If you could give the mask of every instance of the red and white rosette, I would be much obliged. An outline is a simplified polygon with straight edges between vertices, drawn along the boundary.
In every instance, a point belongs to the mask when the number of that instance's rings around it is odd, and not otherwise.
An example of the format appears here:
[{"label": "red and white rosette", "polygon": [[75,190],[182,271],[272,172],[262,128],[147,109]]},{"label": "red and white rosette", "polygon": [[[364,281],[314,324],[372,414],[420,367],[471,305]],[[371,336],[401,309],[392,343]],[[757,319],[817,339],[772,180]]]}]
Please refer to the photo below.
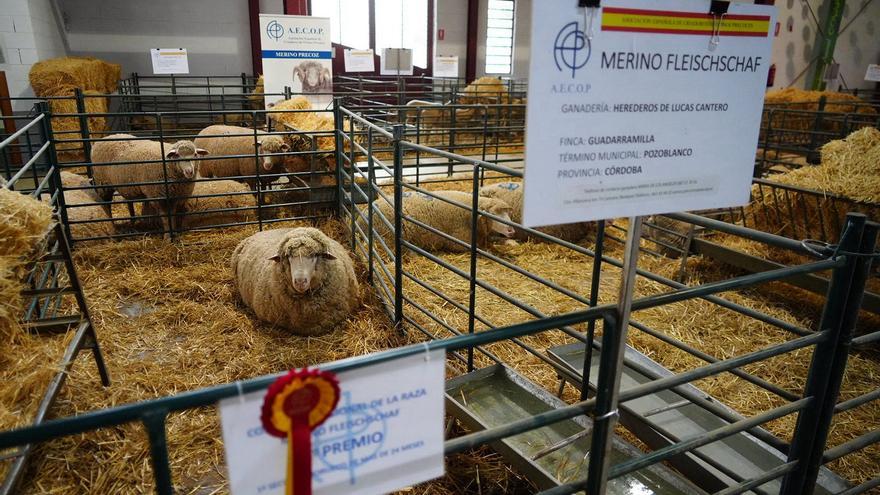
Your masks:
[{"label": "red and white rosette", "polygon": [[278,379],[269,387],[263,403],[261,418],[266,432],[274,436],[288,439],[287,477],[285,495],[311,495],[312,468],[311,431],[328,419],[336,407],[340,396],[338,381],[333,373],[324,371],[303,369],[293,370]]}]

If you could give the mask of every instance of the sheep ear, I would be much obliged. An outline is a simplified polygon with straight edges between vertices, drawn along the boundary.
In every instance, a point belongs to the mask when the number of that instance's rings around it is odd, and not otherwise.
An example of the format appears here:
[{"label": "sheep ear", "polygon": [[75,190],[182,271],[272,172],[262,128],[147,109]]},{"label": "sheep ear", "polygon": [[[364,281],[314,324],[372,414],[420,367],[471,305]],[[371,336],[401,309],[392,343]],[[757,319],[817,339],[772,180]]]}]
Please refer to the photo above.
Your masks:
[{"label": "sheep ear", "polygon": [[209,154],[209,153],[207,150],[199,148],[196,148],[195,152],[197,156],[205,156]]},{"label": "sheep ear", "polygon": [[281,261],[281,257],[279,255],[275,255],[269,258],[268,259],[275,262],[279,262]]},{"label": "sheep ear", "polygon": [[257,141],[256,144],[258,148],[261,148],[262,146],[262,141]]},{"label": "sheep ear", "polygon": [[326,260],[333,260],[337,259],[334,255],[329,252],[325,252],[318,255],[318,256]]},{"label": "sheep ear", "polygon": [[321,73],[321,83],[325,83],[331,81],[331,75],[329,69],[325,68],[324,68]]},{"label": "sheep ear", "polygon": [[179,158],[179,154],[176,149],[171,149],[173,150],[169,150],[166,154],[166,158],[169,159],[174,159]]}]

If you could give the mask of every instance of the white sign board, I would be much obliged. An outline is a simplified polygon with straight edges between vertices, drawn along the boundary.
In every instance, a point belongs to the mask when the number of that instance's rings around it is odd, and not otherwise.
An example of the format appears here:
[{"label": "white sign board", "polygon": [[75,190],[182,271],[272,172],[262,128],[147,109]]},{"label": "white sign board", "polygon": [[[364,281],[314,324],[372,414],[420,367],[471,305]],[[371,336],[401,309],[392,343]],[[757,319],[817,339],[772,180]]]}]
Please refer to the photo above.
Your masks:
[{"label": "white sign board", "polygon": [[280,95],[272,96],[268,93],[283,93],[285,86],[290,87],[293,93],[301,93],[311,101],[313,109],[325,109],[332,103],[332,51],[329,18],[302,16],[268,15],[260,14],[261,47],[264,82],[266,95],[264,99],[267,107],[284,98]]},{"label": "white sign board", "polygon": [[589,15],[572,0],[555,0],[551,2],[534,2],[532,27],[527,112],[523,225],[533,226],[739,205],[748,202],[771,47],[776,11],[775,7],[731,2],[717,34],[718,16],[708,15],[709,0],[603,0],[592,21],[593,39],[587,36]]},{"label": "white sign board", "polygon": [[[341,392],[339,404],[330,418],[312,433],[313,494],[320,495],[355,493],[366,495],[386,493],[443,475],[445,354],[442,349],[338,374]],[[286,475],[286,440],[268,435],[263,429],[260,416],[265,390],[223,400],[219,403],[231,494],[284,495]]]},{"label": "white sign board", "polygon": [[413,75],[413,62],[412,49],[404,48],[386,48],[382,50],[380,61],[380,75]]},{"label": "white sign board", "polygon": [[364,50],[346,49],[344,52],[344,63],[346,72],[371,72],[375,71],[374,53],[372,49]]},{"label": "white sign board", "polygon": [[153,72],[155,74],[189,74],[187,50],[183,48],[175,48],[173,49],[150,49]]},{"label": "white sign board", "polygon": [[867,81],[876,81],[880,82],[880,65],[876,64],[869,64],[866,72],[865,79]]},{"label": "white sign board", "polygon": [[436,77],[448,77],[457,78],[459,74],[459,60],[458,56],[437,56],[434,61],[433,74]]}]

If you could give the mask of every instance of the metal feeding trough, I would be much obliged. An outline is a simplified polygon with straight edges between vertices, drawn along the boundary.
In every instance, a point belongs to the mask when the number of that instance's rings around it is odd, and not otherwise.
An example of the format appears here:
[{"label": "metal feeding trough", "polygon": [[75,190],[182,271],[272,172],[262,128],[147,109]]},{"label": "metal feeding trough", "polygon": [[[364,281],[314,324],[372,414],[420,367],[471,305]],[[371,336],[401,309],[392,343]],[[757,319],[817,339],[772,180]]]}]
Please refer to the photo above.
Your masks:
[{"label": "metal feeding trough", "polygon": [[[563,406],[564,402],[509,368],[500,364],[478,370],[446,382],[446,409],[468,428],[475,431],[498,426]],[[588,433],[562,448],[548,449],[578,434],[592,429],[592,421],[580,416],[506,438],[492,443],[493,448],[522,473],[543,489],[586,478],[591,437]],[[663,465],[655,465],[610,481],[608,487],[609,494],[699,494],[704,492]],[[614,436],[612,462],[620,462],[641,454],[635,447]]]},{"label": "metal feeding trough", "polygon": [[[675,391],[663,391],[622,403],[620,409],[620,422],[654,450],[684,439],[720,428],[743,417],[692,385],[683,385]],[[690,453],[672,458],[669,462],[692,481],[707,491],[714,492],[758,476],[785,463],[787,458],[783,453],[749,433],[743,432],[697,448],[700,458]],[[669,370],[627,345],[620,389],[625,390],[672,374]],[[550,348],[547,354],[561,367],[582,378],[585,346],[582,342]],[[838,493],[849,487],[844,480],[826,468],[821,468],[814,495]],[[766,483],[746,493],[775,494],[780,490],[781,480],[777,479]],[[593,352],[589,386],[594,391],[599,371],[599,352]],[[760,437],[773,439],[769,433],[760,429]],[[696,404],[705,400],[711,410]]]}]

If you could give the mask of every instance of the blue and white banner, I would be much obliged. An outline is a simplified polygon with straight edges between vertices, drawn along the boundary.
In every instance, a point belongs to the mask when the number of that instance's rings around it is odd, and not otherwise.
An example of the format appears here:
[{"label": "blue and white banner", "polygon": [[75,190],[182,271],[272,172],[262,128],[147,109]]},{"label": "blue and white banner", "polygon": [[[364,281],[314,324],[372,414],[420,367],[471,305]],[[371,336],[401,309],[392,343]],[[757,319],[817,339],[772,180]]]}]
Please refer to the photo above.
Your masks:
[{"label": "blue and white banner", "polygon": [[[315,495],[349,494],[370,495],[387,493],[443,475],[445,353],[441,350],[423,353],[337,374],[341,400],[328,420],[312,432],[312,490]],[[287,454],[286,440],[271,436],[264,431],[260,417],[265,390],[222,400],[219,405],[231,494],[236,495],[284,495]]]},{"label": "blue and white banner", "polygon": [[[266,15],[260,14],[261,48],[265,93],[283,93],[285,87],[290,87],[293,94],[302,94],[311,100],[313,109],[325,109],[332,103],[332,54],[330,19],[306,16]],[[265,101],[267,109],[283,98],[282,96],[266,96]]]}]

